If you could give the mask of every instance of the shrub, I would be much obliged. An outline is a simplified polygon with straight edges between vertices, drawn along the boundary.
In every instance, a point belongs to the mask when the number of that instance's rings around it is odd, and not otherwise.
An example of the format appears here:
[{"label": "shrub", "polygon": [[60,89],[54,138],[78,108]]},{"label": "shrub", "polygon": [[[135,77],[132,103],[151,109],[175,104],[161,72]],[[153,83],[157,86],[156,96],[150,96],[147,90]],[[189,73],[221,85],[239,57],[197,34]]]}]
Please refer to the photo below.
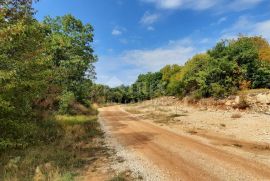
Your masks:
[{"label": "shrub", "polygon": [[24,149],[31,145],[36,145],[42,143],[49,143],[56,140],[58,138],[63,134],[59,124],[54,121],[47,120],[39,121],[41,122],[35,121],[31,121],[33,122],[28,121],[16,120],[5,120],[1,122],[0,126],[0,130],[4,130],[0,132],[0,150],[20,149]]},{"label": "shrub", "polygon": [[75,102],[75,98],[74,93],[69,91],[65,91],[61,96],[60,98],[59,111],[60,114],[67,114],[71,113],[71,108],[72,104],[76,103]]},{"label": "shrub", "polygon": [[214,96],[216,98],[224,97],[226,92],[226,91],[220,84],[216,83],[212,83],[211,86],[211,92],[212,96]]},{"label": "shrub", "polygon": [[39,133],[39,128],[35,123],[19,120],[1,120],[0,129],[0,130],[4,130],[0,132],[0,150],[7,150],[17,148],[15,149],[21,148],[25,148],[30,145],[32,145],[38,142],[36,138]]}]

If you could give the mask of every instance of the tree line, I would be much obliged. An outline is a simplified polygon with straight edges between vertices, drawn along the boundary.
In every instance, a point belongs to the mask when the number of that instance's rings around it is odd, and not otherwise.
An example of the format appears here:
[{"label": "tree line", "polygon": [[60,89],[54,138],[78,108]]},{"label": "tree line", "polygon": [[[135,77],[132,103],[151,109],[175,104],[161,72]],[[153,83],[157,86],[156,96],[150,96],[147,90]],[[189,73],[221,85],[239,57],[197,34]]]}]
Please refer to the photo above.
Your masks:
[{"label": "tree line", "polygon": [[93,85],[93,80],[95,76],[95,71],[93,63],[97,62],[97,57],[94,53],[92,46],[94,36],[93,31],[93,27],[89,24],[84,24],[73,16],[69,15],[54,18],[46,17],[41,23],[34,17],[35,11],[32,7],[33,0],[4,0],[0,2],[0,150],[23,148],[40,142],[44,143],[51,141],[50,130],[45,128],[50,124],[54,124],[47,119],[51,119],[50,115],[59,114],[74,114],[74,107],[77,103],[89,108],[91,107],[90,97],[90,90]]},{"label": "tree line", "polygon": [[108,102],[126,103],[133,102],[137,102],[143,100],[147,100],[155,97],[167,95],[180,97],[190,96],[195,99],[198,99],[208,97],[223,98],[236,93],[241,90],[249,89],[270,88],[270,46],[268,41],[262,37],[258,36],[254,36],[250,37],[246,36],[240,36],[236,39],[223,40],[217,43],[213,48],[208,50],[206,53],[198,54],[188,60],[183,66],[175,64],[176,65],[167,65],[157,72],[151,73],[151,72],[139,75],[135,83],[130,86],[121,86],[114,88],[109,88],[105,86],[99,85],[101,92]]}]

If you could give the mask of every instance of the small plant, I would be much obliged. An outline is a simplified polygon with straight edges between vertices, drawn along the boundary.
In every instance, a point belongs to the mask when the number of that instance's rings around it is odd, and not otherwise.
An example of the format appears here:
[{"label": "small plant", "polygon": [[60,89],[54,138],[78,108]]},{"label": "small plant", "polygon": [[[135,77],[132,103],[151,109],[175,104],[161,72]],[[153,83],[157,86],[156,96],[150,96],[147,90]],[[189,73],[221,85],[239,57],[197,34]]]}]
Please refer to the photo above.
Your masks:
[{"label": "small plant", "polygon": [[169,116],[172,118],[181,117],[184,116],[188,116],[185,114],[173,114]]},{"label": "small plant", "polygon": [[238,143],[234,143],[233,146],[241,148],[244,146]]},{"label": "small plant", "polygon": [[222,124],[224,123],[220,124],[221,127],[226,127],[226,124]]},{"label": "small plant", "polygon": [[242,114],[237,113],[235,115],[234,113],[231,117],[231,118],[236,119],[243,117],[240,115]]},{"label": "small plant", "polygon": [[138,178],[138,180],[143,180],[143,176],[139,175]]}]

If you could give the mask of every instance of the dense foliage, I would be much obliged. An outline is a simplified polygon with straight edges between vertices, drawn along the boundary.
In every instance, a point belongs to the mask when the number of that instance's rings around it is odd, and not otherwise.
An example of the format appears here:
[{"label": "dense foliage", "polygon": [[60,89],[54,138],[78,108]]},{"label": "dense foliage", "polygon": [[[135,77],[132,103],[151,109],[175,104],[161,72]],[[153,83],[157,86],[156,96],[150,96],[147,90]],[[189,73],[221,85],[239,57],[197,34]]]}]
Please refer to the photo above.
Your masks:
[{"label": "dense foliage", "polygon": [[93,27],[89,24],[85,24],[71,15],[53,18],[48,17],[42,22],[38,22],[34,17],[34,13],[31,0],[3,0],[0,5],[0,101],[0,150],[15,148],[23,148],[36,143],[41,142],[52,141],[46,137],[44,126],[52,113],[57,112],[64,114],[70,113],[71,107],[77,103],[80,103],[86,106],[90,106],[89,98],[90,94],[89,90],[93,84],[92,81],[95,75],[93,64],[97,59],[93,52],[91,45],[93,41]]},{"label": "dense foliage", "polygon": [[170,95],[182,97],[187,96],[191,96],[196,99],[204,97],[210,97],[223,98],[235,93],[240,90],[249,89],[266,88],[270,88],[270,46],[266,39],[259,37],[249,37],[241,36],[237,39],[227,40],[217,43],[215,47],[202,54],[198,54],[186,62],[184,66],[176,65],[168,65],[161,69],[159,72],[140,75],[135,83],[128,87],[122,86],[111,89],[108,94],[114,95],[112,99],[108,96],[109,101],[124,103],[129,102],[133,102],[148,99],[162,95]]}]

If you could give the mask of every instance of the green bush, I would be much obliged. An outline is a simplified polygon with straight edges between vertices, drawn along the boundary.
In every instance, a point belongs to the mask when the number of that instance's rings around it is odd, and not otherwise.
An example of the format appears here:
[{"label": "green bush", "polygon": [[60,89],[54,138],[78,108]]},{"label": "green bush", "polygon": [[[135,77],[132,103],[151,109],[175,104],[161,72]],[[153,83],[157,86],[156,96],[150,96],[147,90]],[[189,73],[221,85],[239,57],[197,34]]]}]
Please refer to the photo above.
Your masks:
[{"label": "green bush", "polygon": [[75,97],[73,92],[65,91],[61,96],[60,98],[59,111],[60,114],[70,114],[72,110],[71,107],[73,103],[74,105],[75,101]]},{"label": "green bush", "polygon": [[48,120],[43,120],[39,122],[35,121],[31,121],[13,120],[1,120],[0,125],[0,130],[4,130],[0,132],[0,150],[21,149],[27,148],[28,146],[41,144],[42,143],[49,143],[54,141],[58,138],[63,134],[61,130],[60,126],[57,122]]},{"label": "green bush", "polygon": [[36,136],[39,134],[39,130],[37,125],[33,123],[28,122],[19,120],[1,120],[0,125],[0,130],[4,130],[0,132],[0,140],[1,138],[0,150],[7,150],[16,148],[16,149],[20,148],[24,148],[37,142]]},{"label": "green bush", "polygon": [[211,86],[210,91],[212,96],[214,96],[216,98],[224,97],[226,94],[226,89],[219,84],[217,83],[212,83]]}]

